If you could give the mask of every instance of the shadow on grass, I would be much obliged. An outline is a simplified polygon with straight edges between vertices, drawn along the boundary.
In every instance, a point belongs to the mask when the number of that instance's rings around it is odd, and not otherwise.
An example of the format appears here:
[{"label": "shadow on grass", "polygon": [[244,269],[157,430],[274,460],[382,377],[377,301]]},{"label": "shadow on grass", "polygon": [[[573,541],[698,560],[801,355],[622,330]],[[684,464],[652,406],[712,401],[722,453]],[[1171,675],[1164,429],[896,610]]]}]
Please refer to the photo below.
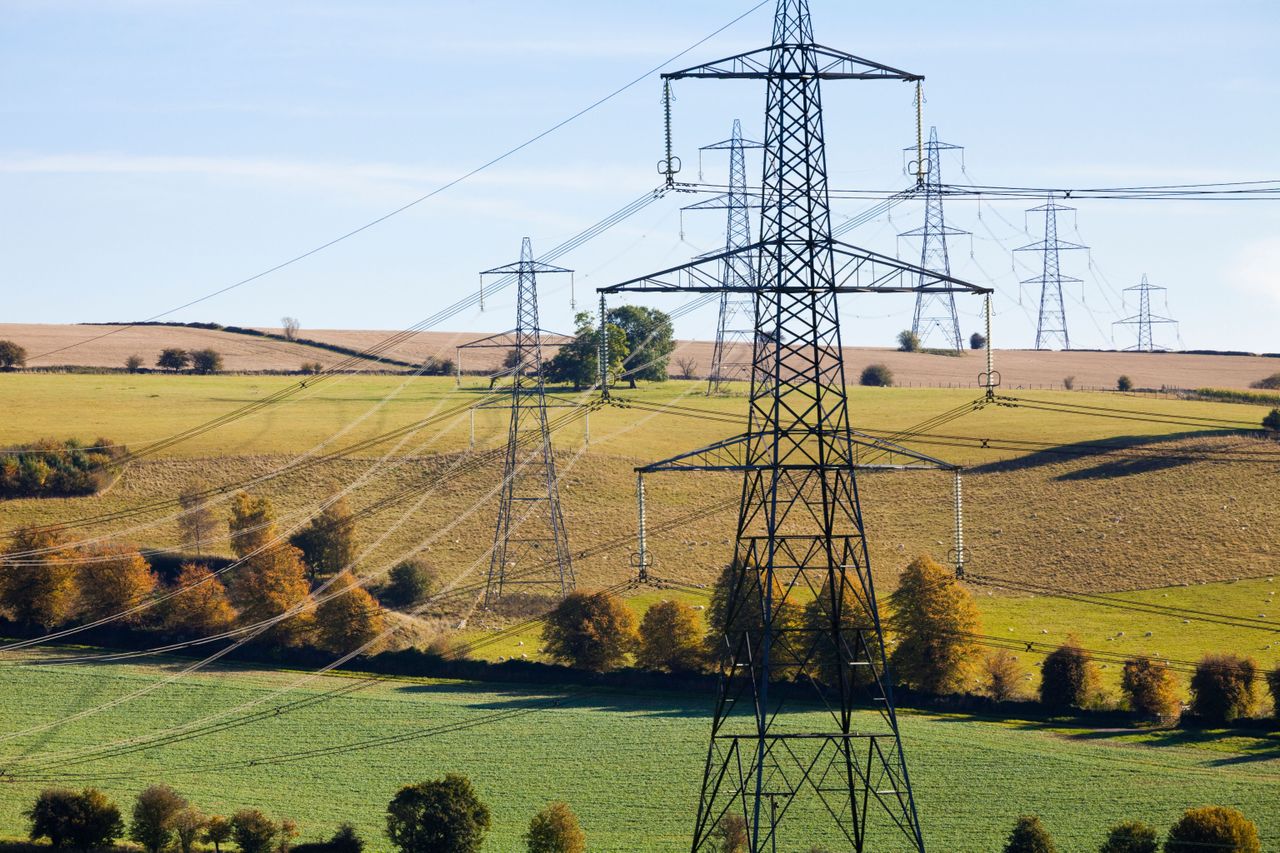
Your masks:
[{"label": "shadow on grass", "polygon": [[[687,694],[659,692],[638,694],[620,689],[593,687],[579,688],[529,685],[518,687],[503,687],[490,683],[472,683],[407,684],[400,687],[399,692],[451,700],[458,699],[470,709],[490,712],[540,708],[571,709],[625,713],[642,717],[678,719],[709,718],[714,704],[714,695]],[[481,701],[465,701],[467,697],[477,697],[478,693],[486,697]]]},{"label": "shadow on grass", "polygon": [[1055,479],[1062,481],[1115,478],[1174,468],[1203,460],[1197,453],[1175,450],[1166,454],[1137,458],[1115,458],[1111,453],[1193,438],[1207,438],[1240,435],[1236,430],[1193,430],[1167,434],[1118,436],[1102,441],[1092,441],[1064,444],[1016,458],[983,464],[968,469],[968,473],[1001,473],[1031,469],[1075,461],[1082,464],[1081,468],[1058,475]]}]

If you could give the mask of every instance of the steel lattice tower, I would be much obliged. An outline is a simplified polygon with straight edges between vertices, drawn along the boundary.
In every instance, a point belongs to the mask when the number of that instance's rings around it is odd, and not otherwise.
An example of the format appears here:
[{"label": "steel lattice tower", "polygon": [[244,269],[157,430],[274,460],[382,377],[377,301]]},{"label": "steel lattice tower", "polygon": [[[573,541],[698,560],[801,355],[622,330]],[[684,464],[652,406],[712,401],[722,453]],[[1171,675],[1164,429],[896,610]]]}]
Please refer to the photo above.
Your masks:
[{"label": "steel lattice tower", "polygon": [[1027,212],[1043,212],[1045,220],[1044,240],[1020,247],[1014,251],[1032,251],[1042,253],[1043,259],[1042,271],[1040,276],[1023,280],[1020,284],[1040,284],[1040,297],[1035,349],[1053,349],[1055,341],[1064,350],[1071,350],[1062,287],[1063,283],[1081,283],[1082,279],[1061,275],[1059,252],[1063,250],[1086,249],[1083,245],[1060,240],[1057,235],[1057,212],[1076,209],[1059,205],[1050,196],[1044,205],[1032,208]]},{"label": "steel lattice tower", "polygon": [[1177,324],[1173,319],[1152,314],[1150,304],[1150,295],[1152,291],[1166,291],[1167,288],[1149,284],[1147,274],[1143,274],[1139,285],[1125,288],[1125,292],[1137,291],[1139,295],[1139,310],[1137,314],[1118,321],[1114,321],[1113,325],[1137,325],[1138,339],[1136,345],[1124,348],[1128,351],[1167,351],[1167,347],[1154,345],[1153,324]]},{"label": "steel lattice tower", "polygon": [[[961,146],[939,142],[936,127],[931,127],[928,141],[924,147],[926,161],[921,170],[924,175],[922,187],[925,200],[925,218],[922,227],[901,233],[899,237],[919,237],[921,241],[920,266],[925,269],[950,275],[947,236],[969,234],[969,232],[947,226],[944,219],[940,153],[946,150],[963,150]],[[960,329],[954,293],[932,293],[921,290],[917,295],[913,317],[912,331],[923,343],[935,329],[941,332],[949,347],[959,351],[964,350]],[[913,146],[906,151],[917,152],[917,147]]]},{"label": "steel lattice tower", "polygon": [[[835,833],[854,850],[924,849],[892,698],[855,477],[856,454],[863,442],[850,427],[836,294],[984,289],[834,240],[831,233],[820,81],[842,79],[919,80],[918,76],[814,44],[807,0],[778,0],[771,46],[663,76],[667,78],[763,79],[768,86],[760,240],[745,247],[602,289],[606,291],[750,293],[755,304],[751,390],[747,433],[642,469],[742,471],[743,480],[728,600],[720,643],[720,681],[692,846],[694,852],[712,850],[714,828],[730,812],[745,818],[752,852],[800,850]],[[751,255],[758,278],[752,286],[720,281],[723,261],[737,254]],[[783,696],[801,686],[820,703],[803,712],[783,711]],[[796,623],[786,616],[794,607],[807,608],[811,618]]]},{"label": "steel lattice tower", "polygon": [[[519,262],[484,271],[481,275],[517,275],[518,285],[516,326],[511,335],[513,339],[509,394],[510,418],[501,493],[485,595],[485,606],[498,602],[512,585],[552,591],[562,598],[574,588],[573,568],[560,506],[554,456],[548,426],[536,284],[538,273],[565,273],[569,270],[534,261],[530,238],[523,239]],[[529,569],[543,565],[551,567],[547,571],[530,574]],[[508,573],[516,573],[518,578],[508,577]]]}]

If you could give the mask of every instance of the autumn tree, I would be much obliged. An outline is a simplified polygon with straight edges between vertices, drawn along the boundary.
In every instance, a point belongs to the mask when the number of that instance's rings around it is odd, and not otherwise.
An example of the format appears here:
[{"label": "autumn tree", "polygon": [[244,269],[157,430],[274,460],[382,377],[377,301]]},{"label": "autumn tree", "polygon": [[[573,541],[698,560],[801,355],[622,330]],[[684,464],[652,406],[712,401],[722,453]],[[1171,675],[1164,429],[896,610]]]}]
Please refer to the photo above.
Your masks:
[{"label": "autumn tree", "polygon": [[704,630],[698,612],[686,603],[675,600],[666,600],[651,606],[641,620],[636,660],[640,666],[650,669],[678,672],[694,672],[702,666]]},{"label": "autumn tree", "polygon": [[1056,853],[1056,848],[1047,830],[1043,825],[1038,816],[1032,815],[1024,815],[1019,818],[1011,832],[1004,849],[1004,853]]},{"label": "autumn tree", "polygon": [[320,514],[311,519],[310,523],[291,538],[290,543],[301,550],[306,564],[314,577],[334,575],[352,567],[356,556],[355,522],[345,497],[338,497],[327,504]]},{"label": "autumn tree", "polygon": [[241,853],[270,853],[274,845],[279,828],[277,824],[261,811],[257,809],[248,808],[237,811],[231,819],[232,836]]},{"label": "autumn tree", "polygon": [[388,805],[386,816],[386,833],[393,845],[403,853],[477,853],[491,824],[490,810],[480,799],[467,777],[450,773],[442,779],[402,787]]},{"label": "autumn tree", "polygon": [[1235,853],[1261,853],[1262,849],[1256,825],[1237,809],[1219,806],[1207,806],[1187,809],[1170,830],[1164,846],[1165,853],[1201,853],[1213,849]]},{"label": "autumn tree", "polygon": [[750,841],[746,819],[738,814],[726,814],[717,823],[709,837],[714,853],[746,853]]},{"label": "autumn tree", "polygon": [[191,806],[187,806],[176,813],[172,819],[173,830],[180,853],[192,853],[196,842],[205,828],[208,820],[200,810]]},{"label": "autumn tree", "polygon": [[335,577],[333,581],[323,592],[323,600],[317,605],[314,618],[316,643],[320,648],[337,653],[352,652],[370,643],[384,632],[384,621],[381,609],[373,597],[359,585],[350,573],[344,572]]},{"label": "autumn tree", "polygon": [[242,558],[251,553],[264,548],[276,538],[275,515],[274,509],[269,499],[241,491],[236,494],[231,503],[228,523],[232,548],[237,557]]},{"label": "autumn tree", "polygon": [[[745,635],[760,635],[764,627],[764,604],[760,570],[753,567],[742,568],[742,564],[736,560],[723,570],[715,582],[706,614],[708,627],[708,651],[712,660],[718,663],[731,656],[741,643]],[[771,584],[772,626],[775,632],[789,632],[799,627],[802,616],[794,602],[786,596],[778,579],[774,577]]]},{"label": "autumn tree", "polygon": [[209,636],[226,630],[235,622],[236,614],[221,580],[204,565],[188,563],[182,566],[173,588],[173,595],[162,604],[162,617],[164,629],[202,636]]},{"label": "autumn tree", "polygon": [[61,535],[55,528],[29,526],[13,532],[10,548],[0,560],[0,605],[17,621],[48,628],[65,622],[72,615],[76,593],[76,571],[73,559],[61,546]]},{"label": "autumn tree", "polygon": [[1122,674],[1122,689],[1131,707],[1137,714],[1147,717],[1175,717],[1181,709],[1177,680],[1166,664],[1142,656],[1125,661]]},{"label": "autumn tree", "polygon": [[1005,649],[997,649],[987,654],[982,661],[982,671],[985,693],[996,701],[1008,701],[1019,697],[1025,674],[1024,670],[1016,655]]},{"label": "autumn tree", "polygon": [[1080,645],[1073,635],[1062,645],[1047,655],[1041,666],[1040,702],[1052,710],[1063,710],[1088,707],[1096,700],[1100,687],[1100,677],[1096,665]]},{"label": "autumn tree", "polygon": [[1110,830],[1106,840],[1098,853],[1158,853],[1158,837],[1155,828],[1141,821],[1126,821],[1113,826]]},{"label": "autumn tree", "polygon": [[1275,668],[1268,672],[1266,676],[1267,685],[1272,698],[1273,706],[1273,716],[1280,720],[1280,663]]},{"label": "autumn tree", "polygon": [[295,820],[288,818],[282,818],[278,827],[277,834],[276,853],[288,853],[292,848],[293,841],[297,838],[300,833],[300,828]]},{"label": "autumn tree", "polygon": [[[120,545],[101,545],[84,550],[78,568],[78,591],[82,615],[90,621],[122,613],[143,603],[155,590],[157,579],[146,559],[134,548]],[[146,615],[141,611],[120,616],[124,623],[137,623]]]},{"label": "autumn tree", "polygon": [[981,652],[972,637],[981,631],[980,617],[970,592],[957,581],[952,573],[926,555],[913,561],[901,575],[898,587],[889,598],[893,611],[888,623],[897,640],[890,662],[896,679],[916,689],[933,693],[955,692],[962,688],[981,659]]},{"label": "autumn tree", "polygon": [[[276,618],[304,604],[309,598],[310,588],[306,578],[306,571],[300,550],[290,545],[278,545],[249,556],[236,572],[229,590],[232,603],[238,609],[242,622],[253,623]],[[294,615],[275,624],[271,634],[285,644],[297,643],[307,628],[306,616],[299,609]]]},{"label": "autumn tree", "polygon": [[1191,694],[1191,710],[1196,716],[1213,723],[1224,724],[1249,715],[1256,701],[1256,687],[1257,665],[1252,659],[1229,654],[1219,654],[1204,656],[1198,664],[1190,682]]},{"label": "autumn tree", "polygon": [[217,521],[216,516],[209,504],[209,488],[202,481],[188,485],[178,497],[181,513],[177,520],[181,539],[185,547],[192,549],[199,555],[216,534]]},{"label": "autumn tree", "polygon": [[190,806],[188,801],[167,785],[158,784],[149,786],[139,793],[134,806],[129,832],[130,839],[137,842],[149,853],[158,853],[169,845],[174,836],[175,820],[178,814]]},{"label": "autumn tree", "polygon": [[818,595],[805,606],[803,613],[804,641],[792,641],[792,654],[809,658],[810,667],[819,681],[830,687],[837,687],[842,681],[863,687],[873,682],[873,671],[883,670],[883,649],[875,629],[876,624],[863,601],[855,592],[850,582],[846,581],[842,586],[838,618],[839,640],[834,639],[833,627],[837,622],[832,592],[825,583]]},{"label": "autumn tree", "polygon": [[233,835],[233,826],[231,821],[220,815],[212,815],[207,820],[201,836],[203,841],[214,845],[216,853],[221,853],[220,845],[230,840]]},{"label": "autumn tree", "polygon": [[585,834],[581,828],[577,817],[565,802],[553,802],[536,814],[531,821],[528,830],[523,837],[526,842],[528,853],[585,853],[586,848]]},{"label": "autumn tree", "polygon": [[606,591],[578,592],[569,593],[548,615],[542,631],[545,652],[555,659],[573,666],[603,672],[621,665],[636,643],[636,621],[633,613],[620,598]]},{"label": "autumn tree", "polygon": [[65,844],[80,850],[90,850],[110,846],[125,830],[118,806],[105,794],[96,788],[86,788],[80,792],[59,788],[50,788],[41,791],[33,805],[23,813],[30,825],[29,838],[33,841],[47,837],[52,847],[59,848]]}]

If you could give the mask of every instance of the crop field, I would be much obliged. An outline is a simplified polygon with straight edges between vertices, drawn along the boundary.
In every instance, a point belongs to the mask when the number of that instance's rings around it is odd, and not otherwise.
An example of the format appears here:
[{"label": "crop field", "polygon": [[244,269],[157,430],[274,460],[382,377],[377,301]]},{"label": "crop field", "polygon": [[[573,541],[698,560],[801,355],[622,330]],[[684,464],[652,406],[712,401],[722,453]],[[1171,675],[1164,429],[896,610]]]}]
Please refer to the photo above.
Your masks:
[{"label": "crop field", "polygon": [[[592,850],[626,852],[680,850],[690,828],[709,724],[710,696],[503,688],[455,682],[384,680],[371,688],[238,728],[104,760],[59,766],[48,755],[142,735],[264,698],[263,707],[332,689],[351,677],[319,679],[272,698],[301,677],[296,673],[224,669],[186,676],[135,701],[40,733],[14,737],[20,731],[105,702],[147,685],[179,664],[158,664],[7,667],[0,707],[7,729],[0,750],[7,771],[32,775],[0,787],[0,835],[21,835],[20,811],[38,791],[42,773],[67,784],[96,784],[123,801],[149,782],[167,781],[205,809],[224,813],[250,804],[300,821],[305,839],[326,836],[342,819],[354,822],[378,850],[388,849],[380,827],[383,808],[399,785],[456,771],[469,775],[493,810],[494,828],[487,850],[513,851],[530,815],[550,799],[565,799],[580,813]],[[1275,736],[1223,742],[1218,734],[1068,732],[1034,723],[984,721],[958,716],[906,712],[900,721],[930,849],[975,853],[993,851],[1016,815],[1040,813],[1066,851],[1093,850],[1111,823],[1135,817],[1166,827],[1184,807],[1210,802],[1238,806],[1258,822],[1266,850],[1280,843],[1280,767]],[[292,760],[280,757],[319,746],[340,746],[390,735],[396,741],[379,747]]]}]

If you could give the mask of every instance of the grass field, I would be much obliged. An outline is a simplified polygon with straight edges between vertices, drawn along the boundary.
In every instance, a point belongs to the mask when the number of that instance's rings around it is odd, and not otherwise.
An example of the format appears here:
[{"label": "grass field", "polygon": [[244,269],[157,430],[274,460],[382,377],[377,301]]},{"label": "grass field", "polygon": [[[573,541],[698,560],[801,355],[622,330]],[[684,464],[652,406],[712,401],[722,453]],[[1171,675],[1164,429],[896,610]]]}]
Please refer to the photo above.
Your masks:
[{"label": "grass field", "polygon": [[[0,743],[5,768],[44,768],[63,783],[99,785],[123,801],[149,782],[168,781],[204,808],[223,813],[251,804],[301,821],[304,839],[328,834],[342,819],[354,821],[378,851],[388,848],[380,833],[384,805],[399,785],[456,771],[469,775],[493,810],[494,830],[486,850],[513,851],[530,815],[552,798],[568,800],[582,817],[593,853],[681,850],[690,828],[708,730],[709,696],[638,695],[598,690],[564,692],[429,681],[387,681],[367,690],[232,730],[99,762],[59,768],[24,758],[144,734],[262,697],[296,679],[291,673],[221,670],[185,678],[137,701],[45,732]],[[1139,817],[1164,828],[1187,806],[1213,802],[1238,806],[1258,822],[1267,851],[1280,847],[1280,738],[1223,739],[1222,734],[1077,732],[1032,723],[976,721],[965,717],[910,712],[900,721],[930,849],[969,853],[993,852],[1018,813],[1040,813],[1065,851],[1094,850],[1111,822]],[[154,680],[161,666],[104,665],[8,668],[0,706],[9,733],[111,700]],[[41,787],[39,781],[13,781],[0,788],[0,835],[21,835],[19,812]],[[288,763],[270,760],[270,756],[388,735],[404,736],[403,743]],[[414,733],[443,725],[472,723],[477,727],[413,738]],[[330,678],[298,689],[312,694],[343,682]],[[492,720],[492,713],[534,708],[538,711]]]}]

